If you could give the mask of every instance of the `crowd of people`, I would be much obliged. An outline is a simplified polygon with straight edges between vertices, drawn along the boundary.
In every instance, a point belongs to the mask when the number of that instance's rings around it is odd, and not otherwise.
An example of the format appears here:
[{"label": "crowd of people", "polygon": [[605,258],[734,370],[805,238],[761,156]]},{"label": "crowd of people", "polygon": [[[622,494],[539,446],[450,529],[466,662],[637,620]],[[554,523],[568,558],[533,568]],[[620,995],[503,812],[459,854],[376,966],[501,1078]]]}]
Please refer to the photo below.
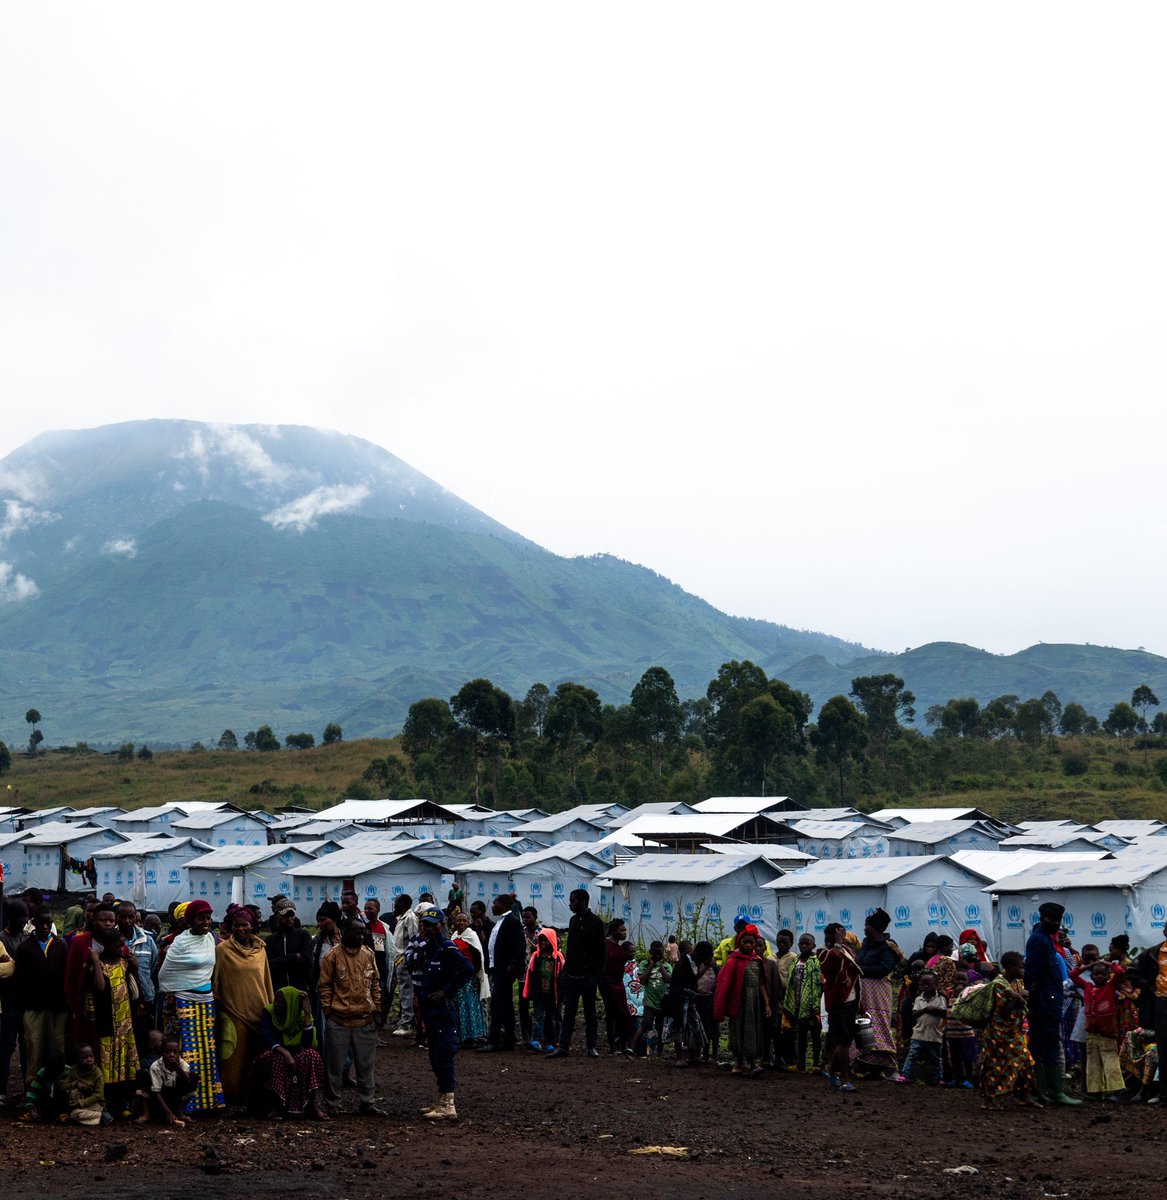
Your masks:
[{"label": "crowd of people", "polygon": [[[984,1107],[1082,1104],[1067,1091],[1067,1078],[1078,1079],[1087,1099],[1158,1103],[1158,1040],[1167,1025],[1167,940],[1133,955],[1126,937],[1076,950],[1061,923],[1062,907],[1043,903],[1024,953],[1007,952],[995,963],[978,932],[930,933],[918,950],[906,955],[888,934],[890,916],[879,908],[867,915],[862,938],[839,924],[826,925],[821,947],[812,934],[779,930],[772,944],[743,916],[720,941],[670,938],[638,948],[620,917],[606,921],[591,910],[587,890],[571,892],[566,930],[542,924],[537,911],[501,894],[487,907],[453,891],[444,910],[429,896],[397,896],[391,913],[349,891],[319,906],[308,929],[292,901],[280,895],[266,916],[255,906],[230,904],[217,924],[206,900],[173,905],[163,920],[111,895],[72,906],[60,919],[36,890],[4,903],[0,941],[0,1096],[20,1120],[100,1124],[121,1120],[181,1126],[193,1117],[236,1110],[276,1119],[293,1115],[324,1122],[341,1111],[345,1088],[353,1089],[359,1115],[384,1116],[375,1092],[376,1054],[389,1037],[410,1038],[428,1053],[438,1098],[422,1115],[435,1121],[455,1118],[457,1054],[525,1051],[555,1060],[580,1052],[575,1030],[582,1011],[583,1055],[599,1059],[602,1010],[607,1054],[670,1057],[677,1068],[721,1065],[747,1079],[782,1071],[820,1073],[831,1087],[849,1093],[864,1079],[979,1090]],[[17,1062],[21,1087],[8,1089]]]}]

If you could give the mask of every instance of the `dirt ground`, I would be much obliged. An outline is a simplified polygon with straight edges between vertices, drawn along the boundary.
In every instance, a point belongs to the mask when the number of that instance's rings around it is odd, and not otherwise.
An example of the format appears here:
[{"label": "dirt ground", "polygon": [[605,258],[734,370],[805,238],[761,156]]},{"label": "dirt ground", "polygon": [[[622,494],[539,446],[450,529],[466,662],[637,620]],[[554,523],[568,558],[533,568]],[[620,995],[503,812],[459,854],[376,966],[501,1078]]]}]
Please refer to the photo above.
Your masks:
[{"label": "dirt ground", "polygon": [[[1125,1195],[1161,1194],[1163,1173],[1158,1157],[1167,1112],[1156,1107],[1091,1104],[1077,1110],[982,1112],[973,1092],[880,1083],[862,1084],[852,1096],[833,1092],[820,1077],[775,1073],[753,1082],[711,1068],[674,1069],[667,1060],[573,1057],[550,1061],[524,1052],[462,1055],[458,1063],[460,1121],[431,1127],[418,1114],[436,1095],[426,1055],[404,1038],[378,1051],[378,1089],[389,1117],[376,1119],[343,1114],[326,1125],[227,1118],[197,1123],[182,1130],[116,1124],[103,1129],[31,1126],[0,1119],[0,1157],[5,1198],[73,1195],[217,1200],[221,1197],[319,1197],[340,1200],[377,1196],[592,1196],[636,1200],[664,1197],[757,1198],[790,1188],[821,1200],[854,1200],[859,1194],[909,1200],[937,1197],[1075,1198],[1117,1185]],[[679,1158],[630,1153],[649,1144],[685,1148]],[[945,1174],[945,1168],[972,1166],[977,1173]]]}]

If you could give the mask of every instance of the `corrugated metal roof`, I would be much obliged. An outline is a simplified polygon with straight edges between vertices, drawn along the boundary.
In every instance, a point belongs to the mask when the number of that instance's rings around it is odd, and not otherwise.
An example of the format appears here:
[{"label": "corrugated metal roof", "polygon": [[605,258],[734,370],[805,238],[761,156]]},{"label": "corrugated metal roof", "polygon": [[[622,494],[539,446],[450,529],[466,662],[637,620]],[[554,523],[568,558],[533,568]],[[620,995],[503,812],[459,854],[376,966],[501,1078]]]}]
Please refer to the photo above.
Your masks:
[{"label": "corrugated metal roof", "polygon": [[766,843],[731,842],[704,843],[702,849],[716,854],[733,855],[745,855],[758,854],[784,864],[797,862],[807,864],[817,860],[816,856],[799,850],[795,846]]},{"label": "corrugated metal roof", "polygon": [[731,813],[651,814],[635,819],[616,832],[625,837],[643,837],[655,834],[674,836],[685,835],[727,836],[735,830],[754,821],[758,813]]},{"label": "corrugated metal roof", "polygon": [[757,814],[789,800],[787,796],[771,796],[769,797],[712,797],[695,803],[693,807],[699,812],[709,814],[729,813],[748,814]]},{"label": "corrugated metal roof", "polygon": [[[500,856],[480,859],[467,864],[464,869],[466,874],[485,873],[510,873],[541,862],[552,860],[562,860],[597,873],[607,870],[609,865],[591,853],[593,843],[563,843],[556,846],[515,856]],[[589,861],[580,862],[581,858]]]},{"label": "corrugated metal roof", "polygon": [[223,870],[238,869],[275,858],[288,851],[307,853],[302,846],[292,844],[279,844],[256,846],[229,846],[216,848],[187,864],[188,869],[193,868],[213,870]]},{"label": "corrugated metal roof", "polygon": [[1047,833],[1035,833],[1029,832],[1005,838],[999,843],[1002,847],[1033,848],[1047,847],[1052,849],[1080,842],[1096,845],[1105,839],[1120,836],[1087,830],[1077,830],[1061,834],[1055,830]]},{"label": "corrugated metal roof", "polygon": [[1158,820],[1106,820],[1093,823],[1093,829],[1105,833],[1112,833],[1124,838],[1167,835],[1167,824]]},{"label": "corrugated metal roof", "polygon": [[569,811],[552,815],[548,817],[516,826],[514,831],[521,836],[530,833],[554,833],[576,821],[583,821],[595,827],[598,833],[603,833],[603,817],[588,817],[580,816],[577,812]]},{"label": "corrugated metal roof", "polygon": [[80,826],[64,824],[51,829],[47,825],[34,828],[24,844],[28,846],[52,846],[65,844],[98,834],[105,833],[124,838],[126,835],[98,826]]},{"label": "corrugated metal roof", "polygon": [[[362,831],[337,839],[345,849],[378,849],[393,844],[398,845],[402,843],[418,845],[421,840],[404,828],[382,830]],[[328,831],[322,827],[329,823],[318,823],[321,827],[314,826],[301,828],[298,832],[305,832],[310,828],[313,832],[324,833]],[[402,853],[401,849],[395,849],[393,853]]]},{"label": "corrugated metal roof", "polygon": [[[821,840],[841,840],[861,834],[866,829],[873,833],[890,835],[886,831],[859,821],[806,821],[799,819],[785,822],[801,836]],[[772,814],[762,814],[768,817]]]},{"label": "corrugated metal roof", "polygon": [[614,830],[622,828],[637,818],[648,815],[678,815],[696,812],[693,807],[684,802],[651,802],[638,805],[604,823],[607,830]]},{"label": "corrugated metal roof", "polygon": [[973,807],[943,807],[939,808],[885,808],[871,814],[874,819],[885,821],[902,819],[911,824],[926,822],[978,819],[984,814],[980,809]]},{"label": "corrugated metal roof", "polygon": [[180,820],[171,822],[171,829],[212,829],[233,820],[245,818],[256,820],[257,824],[263,824],[249,814],[232,811],[213,810],[198,812],[184,817]]},{"label": "corrugated metal roof", "polygon": [[990,832],[983,823],[977,820],[937,820],[910,824],[888,833],[888,838],[927,844],[944,840],[973,829],[978,829],[990,837]]}]

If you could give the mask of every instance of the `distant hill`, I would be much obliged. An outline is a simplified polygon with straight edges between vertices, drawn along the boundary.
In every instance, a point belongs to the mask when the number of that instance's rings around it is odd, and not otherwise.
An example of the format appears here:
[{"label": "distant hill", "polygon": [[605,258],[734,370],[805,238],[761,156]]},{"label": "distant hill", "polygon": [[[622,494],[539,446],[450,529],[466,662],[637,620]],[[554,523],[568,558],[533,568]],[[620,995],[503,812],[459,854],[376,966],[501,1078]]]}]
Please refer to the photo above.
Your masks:
[{"label": "distant hill", "polygon": [[854,677],[892,672],[903,678],[907,687],[916,694],[917,726],[925,730],[924,714],[929,706],[956,698],[975,697],[982,704],[1000,695],[1014,693],[1024,700],[1052,690],[1064,705],[1075,700],[1102,720],[1117,701],[1129,701],[1134,688],[1145,682],[1167,703],[1167,658],[1143,651],[1070,644],[1040,644],[1011,655],[996,655],[960,643],[937,642],[894,655],[865,655],[844,663],[832,662],[825,656],[815,656],[773,672],[792,685],[811,694],[819,705],[834,694],[847,694]]},{"label": "distant hill", "polygon": [[532,544],[376,446],[343,435],[298,427],[211,426],[187,421],[148,421],[40,436],[0,462],[0,495],[7,515],[0,538],[0,669],[0,719],[8,741],[24,741],[20,719],[27,707],[40,709],[48,742],[187,742],[269,723],[280,735],[339,721],[350,736],[379,736],[397,730],[411,702],[425,695],[449,696],[466,680],[482,674],[520,697],[531,683],[574,679],[596,688],[605,699],[621,703],[647,666],[665,664],[683,695],[700,695],[722,661],[747,656],[775,671],[801,661],[850,661],[865,648],[833,637],[725,615],[649,570],[608,556],[564,559]]}]

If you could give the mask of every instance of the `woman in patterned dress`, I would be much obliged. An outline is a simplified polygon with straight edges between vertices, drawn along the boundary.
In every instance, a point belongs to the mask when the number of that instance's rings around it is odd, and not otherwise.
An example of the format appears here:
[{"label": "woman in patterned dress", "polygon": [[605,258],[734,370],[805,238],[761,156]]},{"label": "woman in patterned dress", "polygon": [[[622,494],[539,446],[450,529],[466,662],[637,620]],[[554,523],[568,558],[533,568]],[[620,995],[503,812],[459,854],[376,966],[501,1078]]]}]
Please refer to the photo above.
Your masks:
[{"label": "woman in patterned dress", "polygon": [[1011,950],[1001,957],[1002,973],[989,985],[993,990],[992,1010],[984,1033],[980,1058],[981,1067],[980,1080],[983,1109],[997,1109],[1002,1107],[1005,1096],[1012,1094],[1020,1106],[1043,1107],[1029,1095],[1035,1084],[1034,1063],[1026,1037],[1026,1007],[1027,993],[1023,985],[1024,956]]},{"label": "woman in patterned dress", "polygon": [[124,940],[116,924],[110,930],[103,930],[101,949],[95,943],[90,949],[92,974],[89,984],[92,993],[94,1017],[98,1039],[97,1052],[107,1106],[112,1112],[127,1115],[129,1099],[137,1078],[139,1063],[133,1027],[133,1006],[140,992],[137,982],[137,959],[125,953]]}]

